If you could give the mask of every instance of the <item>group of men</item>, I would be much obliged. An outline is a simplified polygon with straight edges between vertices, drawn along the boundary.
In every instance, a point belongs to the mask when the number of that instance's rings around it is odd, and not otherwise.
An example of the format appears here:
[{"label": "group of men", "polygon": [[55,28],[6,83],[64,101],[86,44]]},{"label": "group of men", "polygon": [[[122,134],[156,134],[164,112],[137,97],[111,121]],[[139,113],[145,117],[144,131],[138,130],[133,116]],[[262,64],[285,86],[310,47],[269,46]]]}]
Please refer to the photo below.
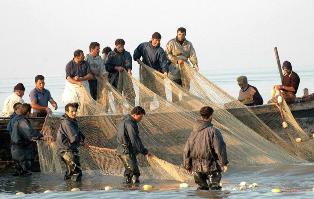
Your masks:
[{"label": "group of men", "polygon": [[[297,73],[296,73],[292,70],[292,66],[290,62],[288,61],[284,61],[282,67],[283,76],[282,79],[282,84],[280,85],[275,85],[274,88],[274,92],[279,91],[280,93],[287,103],[292,103],[296,101],[296,94],[298,90],[300,82],[300,79]],[[263,99],[259,92],[257,88],[249,84],[246,76],[239,76],[237,79],[238,84],[240,88],[238,100],[244,104],[244,105],[251,106],[262,105],[263,103]],[[277,101],[273,95],[274,98],[269,101],[271,102],[277,102]],[[303,99],[309,98],[308,95],[304,95]]]},{"label": "group of men", "polygon": [[[63,101],[65,104],[79,101],[80,94],[77,88],[83,85],[90,93],[92,98],[96,100],[99,98],[99,81],[107,81],[122,94],[122,91],[129,101],[133,104],[135,96],[125,88],[119,88],[118,84],[119,78],[122,72],[126,72],[130,75],[132,75],[132,56],[125,48],[125,41],[122,39],[117,39],[113,50],[109,47],[103,48],[103,57],[101,58],[99,54],[100,50],[100,44],[96,42],[92,42],[89,47],[89,53],[85,58],[83,50],[76,50],[74,53],[74,58],[66,65],[66,78],[67,80],[65,90],[63,94]],[[157,32],[153,33],[150,41],[142,43],[134,50],[133,57],[133,61],[138,61],[141,59],[144,64],[158,72],[162,73],[180,85],[184,88],[189,88],[189,83],[182,78],[182,64],[188,64],[195,69],[198,70],[198,63],[196,54],[192,43],[186,39],[186,29],[182,27],[177,29],[177,36],[168,42],[165,50],[160,46],[161,38],[161,34]],[[165,86],[155,86],[159,84],[152,76],[144,70],[141,70],[141,82],[149,89],[158,95],[165,97]]]}]

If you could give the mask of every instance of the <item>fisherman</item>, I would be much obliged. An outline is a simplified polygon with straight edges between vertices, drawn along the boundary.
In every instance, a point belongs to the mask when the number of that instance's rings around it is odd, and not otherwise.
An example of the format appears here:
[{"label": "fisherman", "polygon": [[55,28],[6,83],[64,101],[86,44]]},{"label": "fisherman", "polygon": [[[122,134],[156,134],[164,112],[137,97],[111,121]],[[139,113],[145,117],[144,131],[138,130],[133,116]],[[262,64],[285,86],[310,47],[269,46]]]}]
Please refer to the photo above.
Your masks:
[{"label": "fisherman", "polygon": [[74,51],[74,57],[66,66],[66,82],[64,92],[62,96],[62,100],[65,104],[69,103],[80,102],[80,96],[82,95],[81,90],[82,92],[81,88],[87,89],[86,90],[88,94],[90,93],[89,88],[88,80],[94,79],[90,69],[90,65],[83,59],[85,58],[84,53],[82,50],[79,49]]},{"label": "fisherman", "polygon": [[34,150],[32,144],[32,142],[41,138],[43,135],[33,129],[30,122],[28,118],[31,112],[31,104],[23,104],[20,105],[18,114],[13,118],[14,122],[11,125],[11,130],[10,134],[11,138],[11,149],[12,159],[16,164],[15,168],[16,168],[15,176],[27,176],[32,174],[31,169],[34,159]]},{"label": "fisherman", "polygon": [[13,105],[14,112],[10,115],[10,119],[7,125],[7,130],[10,135],[11,135],[12,130],[14,122],[15,122],[15,119],[17,115],[20,115],[20,110],[22,103],[18,102]]},{"label": "fisherman", "polygon": [[296,73],[292,70],[292,66],[290,62],[289,61],[285,61],[282,66],[283,74],[282,85],[276,85],[274,86],[275,90],[281,91],[282,95],[287,103],[292,103],[294,102],[296,98],[296,94],[300,83],[300,79],[297,73]]},{"label": "fisherman", "polygon": [[[152,36],[151,41],[142,43],[136,48],[133,55],[133,60],[138,61],[141,57],[144,64],[161,73],[165,76],[167,76],[168,70],[168,61],[166,57],[166,55],[163,49],[160,45],[161,38],[161,34],[157,32],[156,32],[152,34]],[[166,98],[165,88],[164,84],[157,81],[153,74],[150,73],[142,67],[140,69],[140,78],[142,83],[149,89],[156,94],[164,98]]]},{"label": "fisherman", "polygon": [[141,153],[147,157],[151,157],[151,154],[144,146],[139,135],[138,122],[140,122],[145,114],[145,110],[142,107],[138,106],[133,108],[130,114],[127,115],[120,123],[117,128],[117,141],[118,143],[117,152],[124,165],[125,169],[124,175],[125,179],[125,183],[129,184],[132,183],[139,183],[139,179],[140,173],[136,156]]},{"label": "fisherman", "polygon": [[241,102],[245,105],[247,106],[251,106],[262,105],[263,103],[263,99],[259,92],[257,88],[248,84],[248,81],[246,76],[239,76],[237,79],[238,84],[240,88],[238,99]]},{"label": "fisherman", "polygon": [[126,51],[124,47],[126,42],[122,39],[117,39],[115,42],[115,48],[113,51],[109,52],[107,59],[105,63],[106,70],[108,71],[108,79],[111,85],[118,90],[121,94],[123,93],[130,103],[134,106],[135,102],[135,94],[132,83],[131,79],[126,75],[123,75],[123,72],[127,72],[130,75],[132,75],[132,59],[131,54],[127,51]]},{"label": "fisherman", "polygon": [[58,129],[56,142],[58,149],[58,154],[60,155],[61,159],[66,165],[66,173],[64,177],[65,180],[71,179],[74,181],[80,181],[82,176],[82,172],[79,157],[79,152],[78,148],[80,145],[84,145],[84,141],[85,137],[80,130],[78,125],[78,121],[76,119],[76,115],[78,107],[78,103],[70,103],[65,106],[65,114],[62,116],[59,129]]},{"label": "fisherman", "polygon": [[[167,56],[171,63],[169,66],[169,78],[179,85],[183,87],[187,92],[190,88],[190,80],[188,76],[188,74],[184,74],[183,68],[182,68],[184,64],[190,65],[189,60],[192,64],[192,66],[197,72],[199,69],[198,62],[195,50],[191,42],[186,39],[186,29],[182,27],[181,27],[177,29],[177,34],[176,38],[172,39],[167,43],[166,48],[166,52]],[[178,96],[174,94],[172,96],[173,103],[174,102],[178,101]]]},{"label": "fisherman", "polygon": [[220,184],[221,176],[221,171],[226,172],[228,168],[228,163],[226,147],[225,143],[222,136],[221,132],[212,125],[213,110],[210,106],[205,106],[200,109],[201,120],[197,120],[192,132],[187,141],[184,150],[184,168],[188,170],[190,173],[195,172],[194,177],[195,183],[199,185],[198,190],[220,190],[221,188]]},{"label": "fisherman", "polygon": [[35,88],[31,91],[29,96],[30,96],[31,105],[33,109],[33,116],[42,117],[44,117],[52,112],[50,108],[48,106],[48,102],[53,106],[56,111],[58,107],[58,105],[57,104],[52,97],[50,91],[44,88],[45,86],[45,80],[44,76],[40,75],[37,75],[35,78]]},{"label": "fisherman", "polygon": [[[97,100],[98,96],[98,91],[99,83],[96,82],[101,80],[99,79],[99,77],[102,81],[106,75],[105,66],[104,66],[102,58],[99,56],[100,48],[100,44],[96,42],[91,42],[89,46],[89,49],[90,53],[86,55],[86,61],[90,66],[90,70],[94,77],[94,78],[88,81],[91,95],[94,100]],[[97,79],[98,76],[98,81]]]},{"label": "fisherman", "polygon": [[108,54],[113,50],[108,46],[104,48],[103,48],[102,52],[103,56],[102,58],[104,65],[108,57]]},{"label": "fisherman", "polygon": [[2,112],[2,116],[5,117],[9,117],[14,113],[14,109],[13,106],[17,103],[24,103],[24,101],[22,97],[24,96],[25,88],[23,84],[21,83],[17,83],[19,84],[15,85],[13,93],[8,97],[6,99],[4,102],[4,104]]}]

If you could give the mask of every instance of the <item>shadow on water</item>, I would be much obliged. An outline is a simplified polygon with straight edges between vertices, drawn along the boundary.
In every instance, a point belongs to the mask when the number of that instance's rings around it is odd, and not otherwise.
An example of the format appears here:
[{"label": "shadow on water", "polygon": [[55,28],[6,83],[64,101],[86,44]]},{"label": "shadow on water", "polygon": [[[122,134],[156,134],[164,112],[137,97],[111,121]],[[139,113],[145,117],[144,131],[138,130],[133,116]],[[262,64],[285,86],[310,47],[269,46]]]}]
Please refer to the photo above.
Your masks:
[{"label": "shadow on water", "polygon": [[[143,179],[142,184],[138,187],[134,186],[128,187],[122,184],[122,177],[106,176],[98,174],[85,174],[81,183],[67,182],[63,181],[63,175],[59,174],[49,174],[33,173],[33,175],[28,177],[14,177],[9,173],[1,173],[0,182],[0,198],[16,198],[15,193],[20,192],[26,193],[27,198],[120,198],[162,198],[166,197],[171,198],[272,198],[276,197],[285,198],[314,198],[314,164],[304,164],[300,165],[271,166],[238,168],[230,168],[229,172],[223,176],[223,191],[196,191],[196,184],[190,183],[190,188],[182,189],[179,188],[179,182],[167,181],[159,181],[147,179]],[[141,186],[145,184],[149,184],[153,186],[153,190],[149,192],[145,192],[141,190]],[[248,183],[246,188],[241,190],[239,185],[242,181]],[[282,193],[271,193],[272,188],[280,188]],[[110,186],[114,188],[109,192],[105,191],[105,186]],[[252,188],[248,187],[251,183],[257,183],[258,187]],[[79,188],[81,192],[70,192],[72,188]],[[54,193],[42,193],[47,190],[52,190]]]}]

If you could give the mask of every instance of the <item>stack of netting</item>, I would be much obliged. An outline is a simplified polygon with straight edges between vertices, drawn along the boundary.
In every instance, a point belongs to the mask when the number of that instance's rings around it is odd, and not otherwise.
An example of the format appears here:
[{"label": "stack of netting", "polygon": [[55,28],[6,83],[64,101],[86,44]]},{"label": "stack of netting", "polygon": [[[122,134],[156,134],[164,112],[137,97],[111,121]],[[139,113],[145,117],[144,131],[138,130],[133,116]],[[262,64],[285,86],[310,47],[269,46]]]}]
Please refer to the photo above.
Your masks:
[{"label": "stack of netting", "polygon": [[[140,105],[144,107],[147,113],[140,125],[140,132],[144,144],[155,156],[147,161],[145,157],[140,157],[140,167],[144,176],[155,179],[185,181],[189,179],[189,175],[181,168],[183,148],[195,122],[199,117],[198,111],[202,106],[209,105],[215,109],[213,125],[222,131],[227,147],[230,164],[242,166],[269,164],[289,164],[303,161],[307,155],[298,150],[299,148],[289,143],[285,139],[278,135],[252,112],[240,103],[203,77],[188,66],[183,67],[185,86],[181,87],[164,76],[144,65],[141,65],[141,75],[149,76],[150,81],[145,82],[141,76],[142,83],[124,72],[120,73],[118,88],[114,88],[105,81],[99,80],[101,87],[100,98],[96,103],[82,87],[82,95],[80,103],[80,110],[79,124],[82,131],[86,136],[86,146],[81,148],[81,158],[82,168],[86,171],[92,172],[98,170],[105,174],[116,175],[122,175],[123,166],[115,152],[116,144],[116,125],[129,110],[136,105]],[[41,167],[44,172],[62,172],[62,167],[56,152],[56,147],[54,142],[38,142]],[[59,124],[59,118],[51,117],[46,120],[43,131],[46,135],[55,137]],[[293,118],[286,117],[290,128],[294,127]],[[237,110],[244,115],[237,116]]]}]

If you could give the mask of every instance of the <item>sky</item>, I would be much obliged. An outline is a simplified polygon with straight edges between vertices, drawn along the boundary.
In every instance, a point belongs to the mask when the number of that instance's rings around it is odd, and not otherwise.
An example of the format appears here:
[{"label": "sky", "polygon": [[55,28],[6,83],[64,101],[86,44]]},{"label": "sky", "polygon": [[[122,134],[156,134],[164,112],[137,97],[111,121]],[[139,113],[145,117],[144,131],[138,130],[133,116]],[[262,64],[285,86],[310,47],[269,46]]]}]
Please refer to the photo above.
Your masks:
[{"label": "sky", "polygon": [[180,0],[161,0],[157,1],[145,0],[49,0],[0,0],[0,44],[1,72],[2,76],[17,77],[35,76],[37,74],[52,75],[64,75],[65,66],[72,58],[74,50],[81,49],[88,53],[89,42],[98,41],[102,48],[106,46],[113,46],[115,39],[122,38],[127,42],[125,48],[133,54],[134,49],[142,42],[149,41],[153,32],[157,31],[162,34],[162,48],[171,39],[175,37],[177,28],[183,25],[187,30],[187,39],[193,43],[198,55],[200,70],[212,71],[213,73],[227,71],[251,71],[276,67],[273,48],[277,45],[281,60],[290,60],[295,67],[308,68],[313,67],[314,39],[314,0],[308,0],[205,0],[196,0],[192,1]]}]

